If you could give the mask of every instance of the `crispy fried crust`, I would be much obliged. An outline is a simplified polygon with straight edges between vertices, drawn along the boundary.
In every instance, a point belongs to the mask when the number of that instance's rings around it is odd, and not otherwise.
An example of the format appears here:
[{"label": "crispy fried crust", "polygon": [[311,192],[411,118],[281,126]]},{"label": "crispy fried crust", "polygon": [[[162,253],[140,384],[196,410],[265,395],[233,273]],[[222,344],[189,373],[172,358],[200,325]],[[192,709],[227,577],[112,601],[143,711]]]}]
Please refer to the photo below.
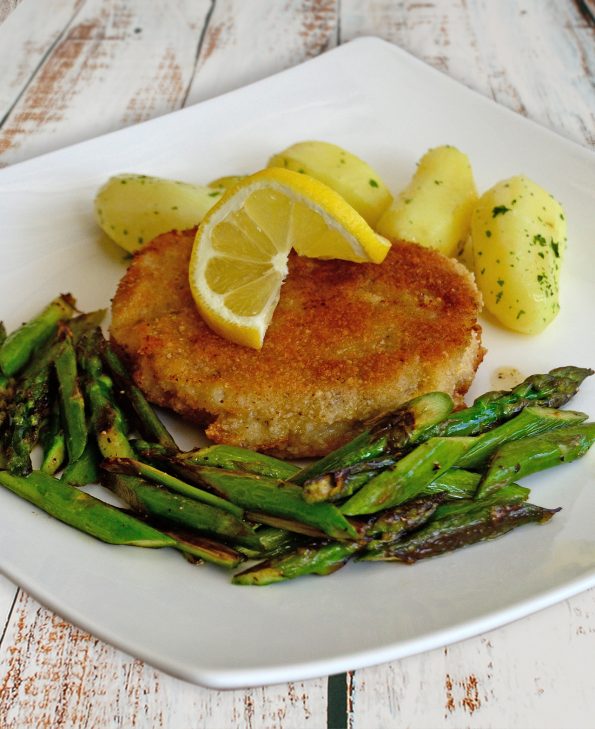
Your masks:
[{"label": "crispy fried crust", "polygon": [[112,307],[111,337],[133,368],[135,380],[153,402],[170,408],[198,424],[208,426],[207,435],[215,442],[239,445],[292,457],[321,456],[351,438],[365,421],[424,391],[444,390],[459,400],[468,388],[483,356],[477,319],[481,298],[468,271],[455,261],[416,245],[396,241],[384,264],[357,264],[341,261],[322,261],[290,255],[288,276],[261,352],[225,341],[207,327],[196,310],[186,277],[194,232],[163,234],[137,255],[119,285]]}]

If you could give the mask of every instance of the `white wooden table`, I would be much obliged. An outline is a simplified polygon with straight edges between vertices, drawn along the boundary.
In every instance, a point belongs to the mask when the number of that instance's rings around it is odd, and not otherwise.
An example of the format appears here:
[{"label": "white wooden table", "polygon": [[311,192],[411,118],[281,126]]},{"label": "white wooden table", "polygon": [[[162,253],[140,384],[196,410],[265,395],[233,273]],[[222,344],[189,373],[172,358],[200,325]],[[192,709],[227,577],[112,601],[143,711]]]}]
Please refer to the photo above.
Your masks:
[{"label": "white wooden table", "polygon": [[[357,36],[376,35],[397,44],[470,87],[584,145],[595,146],[595,2],[587,0],[299,0],[10,0],[0,2],[0,163],[6,165],[200,101],[301,62]],[[595,727],[595,589],[526,619],[459,644],[389,664],[339,676],[252,690],[218,692],[186,684],[110,647],[53,615],[8,581],[0,577],[0,728],[66,727],[269,728],[348,726],[358,729],[382,727],[504,727],[574,729]]]}]

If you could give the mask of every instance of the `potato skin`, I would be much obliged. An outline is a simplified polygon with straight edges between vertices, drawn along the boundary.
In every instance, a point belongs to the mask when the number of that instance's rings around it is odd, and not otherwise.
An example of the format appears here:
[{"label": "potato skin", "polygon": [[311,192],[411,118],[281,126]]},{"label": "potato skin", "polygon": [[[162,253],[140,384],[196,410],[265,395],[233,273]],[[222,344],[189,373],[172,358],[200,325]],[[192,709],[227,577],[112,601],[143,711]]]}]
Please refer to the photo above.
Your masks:
[{"label": "potato skin", "polygon": [[560,268],[566,243],[566,222],[562,206],[545,190],[525,176],[516,176],[498,183],[482,195],[472,214],[471,233],[476,280],[483,296],[485,307],[505,326],[515,331],[527,334],[538,334],[555,318],[559,310],[559,282]]},{"label": "potato skin", "polygon": [[317,179],[338,192],[366,221],[373,228],[381,215],[392,202],[392,196],[387,187],[372,167],[356,156],[334,144],[318,141],[307,141],[294,144],[282,152],[270,158],[267,167],[280,167],[308,175]]},{"label": "potato skin", "polygon": [[378,222],[377,232],[388,238],[405,240],[438,250],[448,256],[454,256],[462,249],[469,232],[471,211],[477,200],[477,191],[469,159],[464,153],[452,146],[441,146],[429,150],[421,159],[412,180]]}]

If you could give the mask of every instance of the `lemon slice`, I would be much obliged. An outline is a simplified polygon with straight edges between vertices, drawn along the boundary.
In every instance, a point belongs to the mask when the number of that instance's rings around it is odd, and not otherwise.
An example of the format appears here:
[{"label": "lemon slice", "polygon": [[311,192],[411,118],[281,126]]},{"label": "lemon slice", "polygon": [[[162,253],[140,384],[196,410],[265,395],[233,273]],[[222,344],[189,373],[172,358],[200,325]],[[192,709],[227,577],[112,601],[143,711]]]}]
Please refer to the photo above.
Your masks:
[{"label": "lemon slice", "polygon": [[279,299],[281,286],[287,273],[287,258],[292,247],[301,255],[319,258],[336,258],[357,262],[383,262],[391,244],[372,230],[361,216],[337,193],[322,183],[308,176],[282,169],[267,169],[243,179],[234,187],[207,213],[197,232],[190,264],[189,277],[191,291],[202,317],[213,330],[228,340],[257,349],[262,347],[265,334]]}]

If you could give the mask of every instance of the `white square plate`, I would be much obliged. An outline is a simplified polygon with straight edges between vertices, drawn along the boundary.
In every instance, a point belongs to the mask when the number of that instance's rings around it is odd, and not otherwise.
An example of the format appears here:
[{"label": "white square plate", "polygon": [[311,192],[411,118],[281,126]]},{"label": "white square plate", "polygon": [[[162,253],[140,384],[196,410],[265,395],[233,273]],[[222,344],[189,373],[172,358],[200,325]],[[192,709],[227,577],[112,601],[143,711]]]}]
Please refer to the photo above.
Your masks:
[{"label": "white square plate", "polygon": [[[469,397],[493,388],[496,368],[513,365],[526,375],[566,364],[594,365],[595,255],[592,233],[595,204],[595,155],[470,91],[393,46],[375,39],[361,39],[259,83],[158,119],[40,157],[0,171],[1,270],[2,315],[10,329],[35,313],[59,291],[73,291],[83,309],[107,306],[125,266],[121,256],[99,236],[91,214],[94,192],[112,174],[129,171],[201,182],[223,175],[249,172],[264,166],[269,155],[299,140],[320,139],[335,142],[369,161],[395,191],[405,184],[425,149],[448,142],[470,155],[480,190],[522,171],[554,194],[566,206],[570,241],[563,271],[561,315],[540,337],[531,338],[506,332],[484,322],[484,341],[489,350]],[[458,640],[505,623],[595,585],[595,491],[592,453],[581,461],[528,479],[537,504],[565,507],[546,527],[523,527],[507,537],[409,567],[380,564],[353,564],[325,579],[307,578],[267,588],[232,587],[226,574],[213,567],[191,567],[176,552],[109,547],[60,524],[6,491],[0,492],[0,569],[44,604],[90,632],[172,674],[207,686],[228,688],[296,680],[383,662]],[[571,407],[595,412],[595,382],[587,381]]]}]

